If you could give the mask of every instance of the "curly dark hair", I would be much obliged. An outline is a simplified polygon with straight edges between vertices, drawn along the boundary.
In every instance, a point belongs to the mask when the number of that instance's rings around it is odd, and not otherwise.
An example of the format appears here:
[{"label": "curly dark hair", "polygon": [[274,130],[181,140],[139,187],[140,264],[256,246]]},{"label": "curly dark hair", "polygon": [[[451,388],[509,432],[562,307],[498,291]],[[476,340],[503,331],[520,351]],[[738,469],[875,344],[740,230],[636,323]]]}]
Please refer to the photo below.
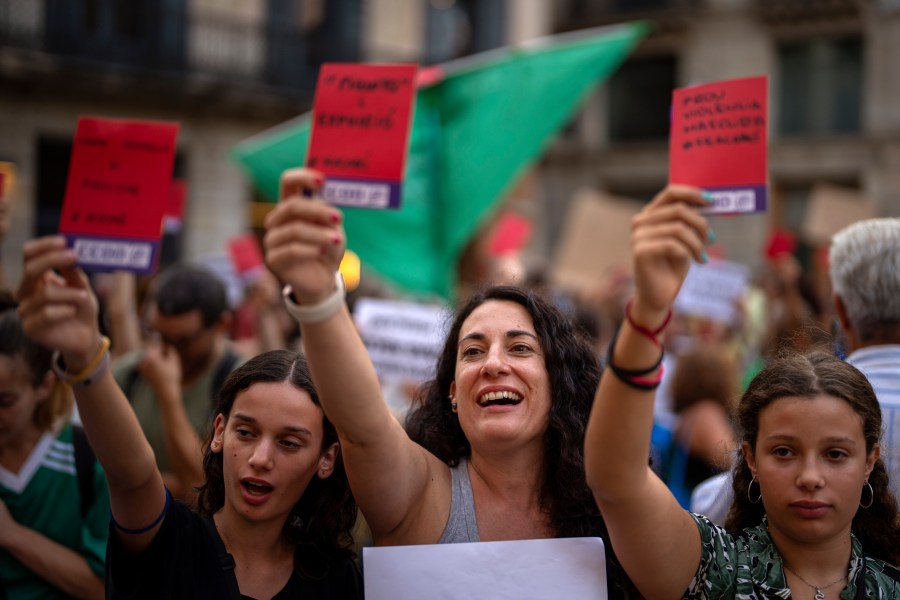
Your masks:
[{"label": "curly dark hair", "polygon": [[541,492],[542,509],[548,515],[551,527],[558,537],[598,536],[606,540],[610,592],[617,590],[615,597],[635,597],[636,592],[612,555],[606,528],[586,481],[583,450],[586,425],[601,372],[600,362],[589,343],[554,306],[534,292],[512,286],[492,286],[475,293],[455,314],[437,364],[435,377],[420,388],[415,408],[408,414],[406,427],[410,438],[452,467],[471,455],[471,447],[446,396],[456,375],[457,347],[462,325],[476,308],[488,301],[507,301],[521,305],[530,314],[544,353],[551,394],[551,406],[548,426],[544,436],[544,460],[542,466],[543,480]]},{"label": "curly dark hair", "polygon": [[[324,479],[313,477],[284,524],[283,533],[288,540],[295,545],[295,568],[304,577],[311,580],[324,578],[333,564],[339,559],[355,556],[351,531],[357,520],[357,506],[350,490],[342,459],[338,456],[331,476]],[[216,414],[222,414],[227,421],[238,394],[257,383],[276,382],[287,382],[300,390],[307,392],[316,406],[321,406],[305,359],[301,354],[286,350],[275,350],[258,355],[234,370],[225,381],[219,393]],[[212,452],[210,445],[214,434],[212,430],[205,441],[203,464],[206,481],[199,487],[198,512],[204,515],[212,515],[223,507],[225,499],[222,452]],[[322,450],[339,441],[336,430],[323,413],[323,435]]]},{"label": "curly dark hair", "polygon": [[[746,442],[755,450],[759,427],[759,413],[772,402],[786,396],[813,397],[824,394],[845,400],[862,419],[867,454],[879,442],[882,432],[882,418],[880,406],[874,391],[865,376],[851,365],[825,352],[814,352],[807,355],[792,353],[777,358],[755,377],[742,397],[736,412],[736,420],[742,442]],[[852,521],[852,530],[860,540],[867,554],[893,564],[900,562],[900,547],[896,544],[900,536],[900,523],[897,500],[888,485],[888,476],[883,460],[879,457],[868,479],[875,494],[871,507],[858,509]],[[750,503],[747,491],[753,477],[744,456],[739,453],[734,470],[733,488],[734,499],[724,526],[731,532],[736,533],[759,524],[765,515],[764,502]]]}]

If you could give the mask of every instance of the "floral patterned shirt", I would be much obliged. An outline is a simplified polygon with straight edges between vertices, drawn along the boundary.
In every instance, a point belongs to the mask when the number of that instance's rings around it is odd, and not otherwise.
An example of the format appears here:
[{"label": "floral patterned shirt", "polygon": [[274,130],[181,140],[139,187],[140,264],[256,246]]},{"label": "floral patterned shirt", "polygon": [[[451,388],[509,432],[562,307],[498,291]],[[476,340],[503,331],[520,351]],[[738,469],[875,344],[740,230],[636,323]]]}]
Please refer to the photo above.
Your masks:
[{"label": "floral patterned shirt", "polygon": [[[702,548],[699,567],[683,598],[687,600],[710,600],[724,598],[743,600],[788,599],[792,596],[784,575],[781,557],[770,538],[765,520],[758,526],[746,529],[740,536],[733,536],[701,515],[692,514],[700,532]],[[863,555],[861,544],[853,534],[848,584],[839,595],[842,600],[885,599],[900,599],[900,571],[880,560]]]}]

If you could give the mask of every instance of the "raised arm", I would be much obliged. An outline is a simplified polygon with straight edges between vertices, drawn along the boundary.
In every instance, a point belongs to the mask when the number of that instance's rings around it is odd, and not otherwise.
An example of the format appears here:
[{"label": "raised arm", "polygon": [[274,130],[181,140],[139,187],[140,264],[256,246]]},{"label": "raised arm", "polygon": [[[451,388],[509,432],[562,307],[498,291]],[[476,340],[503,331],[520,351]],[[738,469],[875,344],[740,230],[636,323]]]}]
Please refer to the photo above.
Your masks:
[{"label": "raised arm", "polygon": [[[438,459],[410,440],[383,400],[378,377],[345,304],[342,300],[334,311],[327,311],[316,318],[300,318],[301,339],[324,410],[340,434],[345,465],[354,494],[377,542],[384,541],[400,530],[414,529],[419,541],[436,541],[445,524],[439,519],[420,519],[437,498],[435,478],[447,485],[447,512],[449,508],[449,472]],[[324,181],[322,174],[306,169],[287,171],[282,178],[281,202],[266,218],[265,252],[267,264],[273,273],[293,290],[293,300],[302,310],[313,311],[337,291],[336,273],[344,250],[344,235],[341,212],[315,198],[303,197],[320,190]]]},{"label": "raised arm", "polygon": [[26,334],[46,346],[60,351],[66,373],[80,375],[86,370],[97,374],[72,386],[84,428],[95,454],[107,476],[112,514],[119,527],[117,531],[126,547],[136,553],[148,547],[160,523],[139,534],[124,533],[123,529],[140,531],[156,521],[167,505],[164,487],[153,453],[128,402],[105,363],[98,360],[105,352],[98,327],[96,298],[84,273],[75,267],[75,253],[66,247],[64,237],[53,236],[33,240],[25,244],[23,277],[18,292],[20,314]]},{"label": "raised arm", "polygon": [[664,323],[692,260],[705,261],[704,245],[708,236],[706,220],[695,209],[708,205],[698,189],[670,185],[632,220],[632,247],[636,290],[630,308],[630,317],[622,326],[597,391],[586,434],[585,459],[587,478],[608,528],[613,547],[624,568],[641,592],[648,598],[681,598],[700,562],[700,539],[696,525],[648,465],[655,393],[652,384],[661,374],[656,366],[661,356],[661,332],[655,342],[654,334]]},{"label": "raised arm", "polygon": [[157,340],[151,340],[146,343],[143,356],[138,365],[141,374],[153,389],[159,410],[163,426],[166,453],[171,465],[171,471],[163,474],[163,478],[174,497],[185,500],[191,504],[196,504],[197,493],[193,490],[204,481],[202,443],[188,416],[183,400],[181,383],[182,379],[181,361],[175,349]]}]

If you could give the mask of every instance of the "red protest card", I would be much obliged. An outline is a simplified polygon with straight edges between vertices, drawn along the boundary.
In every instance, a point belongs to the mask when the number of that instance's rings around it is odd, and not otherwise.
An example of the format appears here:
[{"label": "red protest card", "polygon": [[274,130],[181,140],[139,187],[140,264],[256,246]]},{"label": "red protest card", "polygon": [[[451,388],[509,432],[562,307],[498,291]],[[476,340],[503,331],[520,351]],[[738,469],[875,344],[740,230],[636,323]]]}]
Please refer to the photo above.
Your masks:
[{"label": "red protest card", "polygon": [[250,232],[229,238],[229,252],[236,272],[242,276],[260,269],[264,267],[264,262],[263,255],[257,236]]},{"label": "red protest card", "polygon": [[320,71],[313,108],[313,122],[306,165],[327,175],[323,197],[334,205],[374,208],[399,208],[403,176],[416,88],[416,65],[378,65],[330,63],[323,65]]},{"label": "red protest card", "polygon": [[150,274],[155,268],[158,258],[163,215],[171,195],[171,184],[178,124],[81,117],[77,126],[59,229],[76,251],[80,266],[97,270],[121,269]]},{"label": "red protest card", "polygon": [[768,122],[767,77],[757,76],[677,89],[673,93],[671,133],[670,138],[670,182],[697,186],[709,191],[715,201],[710,213],[741,213],[765,211],[767,195],[767,128]]},{"label": "red protest card", "polygon": [[504,254],[521,250],[530,237],[532,230],[532,225],[530,221],[515,213],[507,211],[503,213],[495,228],[489,243],[489,251],[492,256],[499,256]]},{"label": "red protest card", "polygon": [[184,210],[187,192],[187,182],[182,178],[174,178],[171,183],[169,199],[164,214],[164,230],[167,232],[176,232],[181,229],[183,221]]},{"label": "red protest card", "polygon": [[1,172],[0,173],[0,203],[2,203],[4,199],[5,195],[5,174]]}]

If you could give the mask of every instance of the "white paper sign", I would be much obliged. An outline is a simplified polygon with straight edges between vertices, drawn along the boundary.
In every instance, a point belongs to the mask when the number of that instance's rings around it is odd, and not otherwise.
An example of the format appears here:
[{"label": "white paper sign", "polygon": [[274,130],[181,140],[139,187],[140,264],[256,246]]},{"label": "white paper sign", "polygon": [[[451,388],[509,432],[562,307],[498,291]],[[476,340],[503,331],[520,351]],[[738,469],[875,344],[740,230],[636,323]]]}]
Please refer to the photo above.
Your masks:
[{"label": "white paper sign", "polygon": [[608,600],[604,545],[600,538],[565,538],[555,539],[363,548],[366,600],[420,600],[424,599],[459,600],[465,599],[480,600],[539,600],[563,598],[567,600]]},{"label": "white paper sign", "polygon": [[362,298],[355,304],[354,319],[377,372],[382,378],[407,380],[415,382],[425,381],[433,377],[434,369],[444,341],[444,327],[449,315],[443,307],[416,303],[369,298]]},{"label": "white paper sign", "polygon": [[675,301],[674,308],[678,313],[704,317],[726,323],[732,323],[736,316],[736,304],[745,292],[750,278],[750,269],[743,264],[720,260],[712,260],[706,265],[691,264],[689,272]]}]

